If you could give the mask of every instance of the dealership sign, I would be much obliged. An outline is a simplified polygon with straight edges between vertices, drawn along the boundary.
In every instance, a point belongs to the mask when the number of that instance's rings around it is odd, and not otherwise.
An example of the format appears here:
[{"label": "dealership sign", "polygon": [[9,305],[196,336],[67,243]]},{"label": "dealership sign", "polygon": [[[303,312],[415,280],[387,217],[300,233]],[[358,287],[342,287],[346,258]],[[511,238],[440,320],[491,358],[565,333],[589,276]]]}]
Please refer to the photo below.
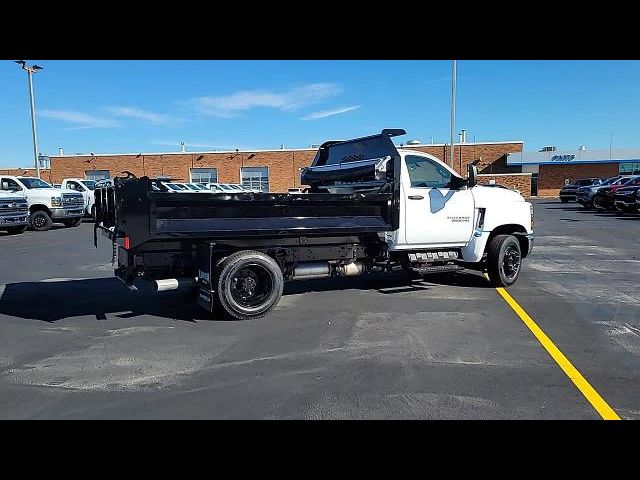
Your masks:
[{"label": "dealership sign", "polygon": [[565,154],[561,155],[555,155],[550,158],[551,163],[552,162],[569,162],[575,159],[576,155],[572,154]]}]

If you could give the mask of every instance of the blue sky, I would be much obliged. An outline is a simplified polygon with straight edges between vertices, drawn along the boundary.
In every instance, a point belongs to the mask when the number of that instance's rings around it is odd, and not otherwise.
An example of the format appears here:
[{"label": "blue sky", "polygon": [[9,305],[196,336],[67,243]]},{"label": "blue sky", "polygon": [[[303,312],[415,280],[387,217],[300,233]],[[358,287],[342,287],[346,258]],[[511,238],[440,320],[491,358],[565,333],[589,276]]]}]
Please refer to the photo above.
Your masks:
[{"label": "blue sky", "polygon": [[[409,134],[401,139],[441,143],[449,141],[451,62],[441,61],[70,61],[33,60],[45,69],[34,76],[40,152],[56,154],[60,146],[68,153],[115,153],[177,151],[182,140],[190,151],[241,148],[307,147],[328,140],[370,134],[388,127],[405,128]],[[471,61],[459,60],[456,129],[467,128],[469,141],[524,140],[527,152],[552,144],[569,150],[585,143],[589,149],[608,148],[612,131],[614,148],[640,147],[640,61]],[[12,61],[2,61],[0,67],[0,166],[25,166],[33,164],[26,74]]]}]

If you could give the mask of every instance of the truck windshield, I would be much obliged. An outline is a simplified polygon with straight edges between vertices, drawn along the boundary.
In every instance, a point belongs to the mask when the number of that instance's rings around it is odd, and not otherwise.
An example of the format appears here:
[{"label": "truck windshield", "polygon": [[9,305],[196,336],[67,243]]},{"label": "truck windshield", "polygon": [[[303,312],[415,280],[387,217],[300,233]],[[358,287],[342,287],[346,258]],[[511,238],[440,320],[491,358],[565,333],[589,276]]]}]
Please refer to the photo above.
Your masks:
[{"label": "truck windshield", "polygon": [[612,184],[621,178],[622,177],[617,176],[615,177],[613,177],[606,180],[601,184],[603,186],[610,185]]},{"label": "truck windshield", "polygon": [[90,190],[94,190],[95,188],[96,182],[92,180],[84,180],[80,183],[82,183]]},{"label": "truck windshield", "polygon": [[22,183],[29,189],[52,188],[53,188],[51,185],[37,178],[22,177],[18,177],[21,183]]}]

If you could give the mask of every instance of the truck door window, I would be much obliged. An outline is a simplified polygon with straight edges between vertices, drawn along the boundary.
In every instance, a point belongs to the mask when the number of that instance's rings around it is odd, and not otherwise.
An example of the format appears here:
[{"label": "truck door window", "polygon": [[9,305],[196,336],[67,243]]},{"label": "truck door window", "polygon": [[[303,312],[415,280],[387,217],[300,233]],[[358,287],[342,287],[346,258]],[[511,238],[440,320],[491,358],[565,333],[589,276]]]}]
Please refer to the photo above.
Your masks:
[{"label": "truck door window", "polygon": [[424,157],[409,155],[405,157],[405,161],[409,175],[411,187],[418,188],[450,188],[451,184],[451,173],[440,165],[434,161]]},{"label": "truck door window", "polygon": [[84,190],[77,182],[71,181],[67,183],[67,188],[82,192]]},{"label": "truck door window", "polygon": [[3,178],[0,181],[0,186],[2,190],[17,191],[21,191],[22,187],[15,181],[11,179]]}]

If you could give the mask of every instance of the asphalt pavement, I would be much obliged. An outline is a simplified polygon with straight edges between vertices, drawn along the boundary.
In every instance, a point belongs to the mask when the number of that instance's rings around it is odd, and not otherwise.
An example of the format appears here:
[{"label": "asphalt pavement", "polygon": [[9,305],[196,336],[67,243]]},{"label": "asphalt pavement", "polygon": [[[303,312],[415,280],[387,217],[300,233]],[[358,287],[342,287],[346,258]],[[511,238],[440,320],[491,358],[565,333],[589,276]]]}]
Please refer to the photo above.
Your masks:
[{"label": "asphalt pavement", "polygon": [[[100,236],[98,250],[93,247],[93,225],[85,223],[78,227],[12,236],[0,234],[0,418],[56,418],[391,419],[594,419],[601,417],[514,312],[478,272],[465,272],[413,280],[403,273],[289,283],[277,310],[262,320],[242,322],[209,317],[188,293],[129,292],[112,274],[110,242]],[[537,237],[533,255],[526,260],[519,281],[509,292],[621,418],[640,418],[640,217],[582,211],[576,204],[549,199],[535,201]]]}]

